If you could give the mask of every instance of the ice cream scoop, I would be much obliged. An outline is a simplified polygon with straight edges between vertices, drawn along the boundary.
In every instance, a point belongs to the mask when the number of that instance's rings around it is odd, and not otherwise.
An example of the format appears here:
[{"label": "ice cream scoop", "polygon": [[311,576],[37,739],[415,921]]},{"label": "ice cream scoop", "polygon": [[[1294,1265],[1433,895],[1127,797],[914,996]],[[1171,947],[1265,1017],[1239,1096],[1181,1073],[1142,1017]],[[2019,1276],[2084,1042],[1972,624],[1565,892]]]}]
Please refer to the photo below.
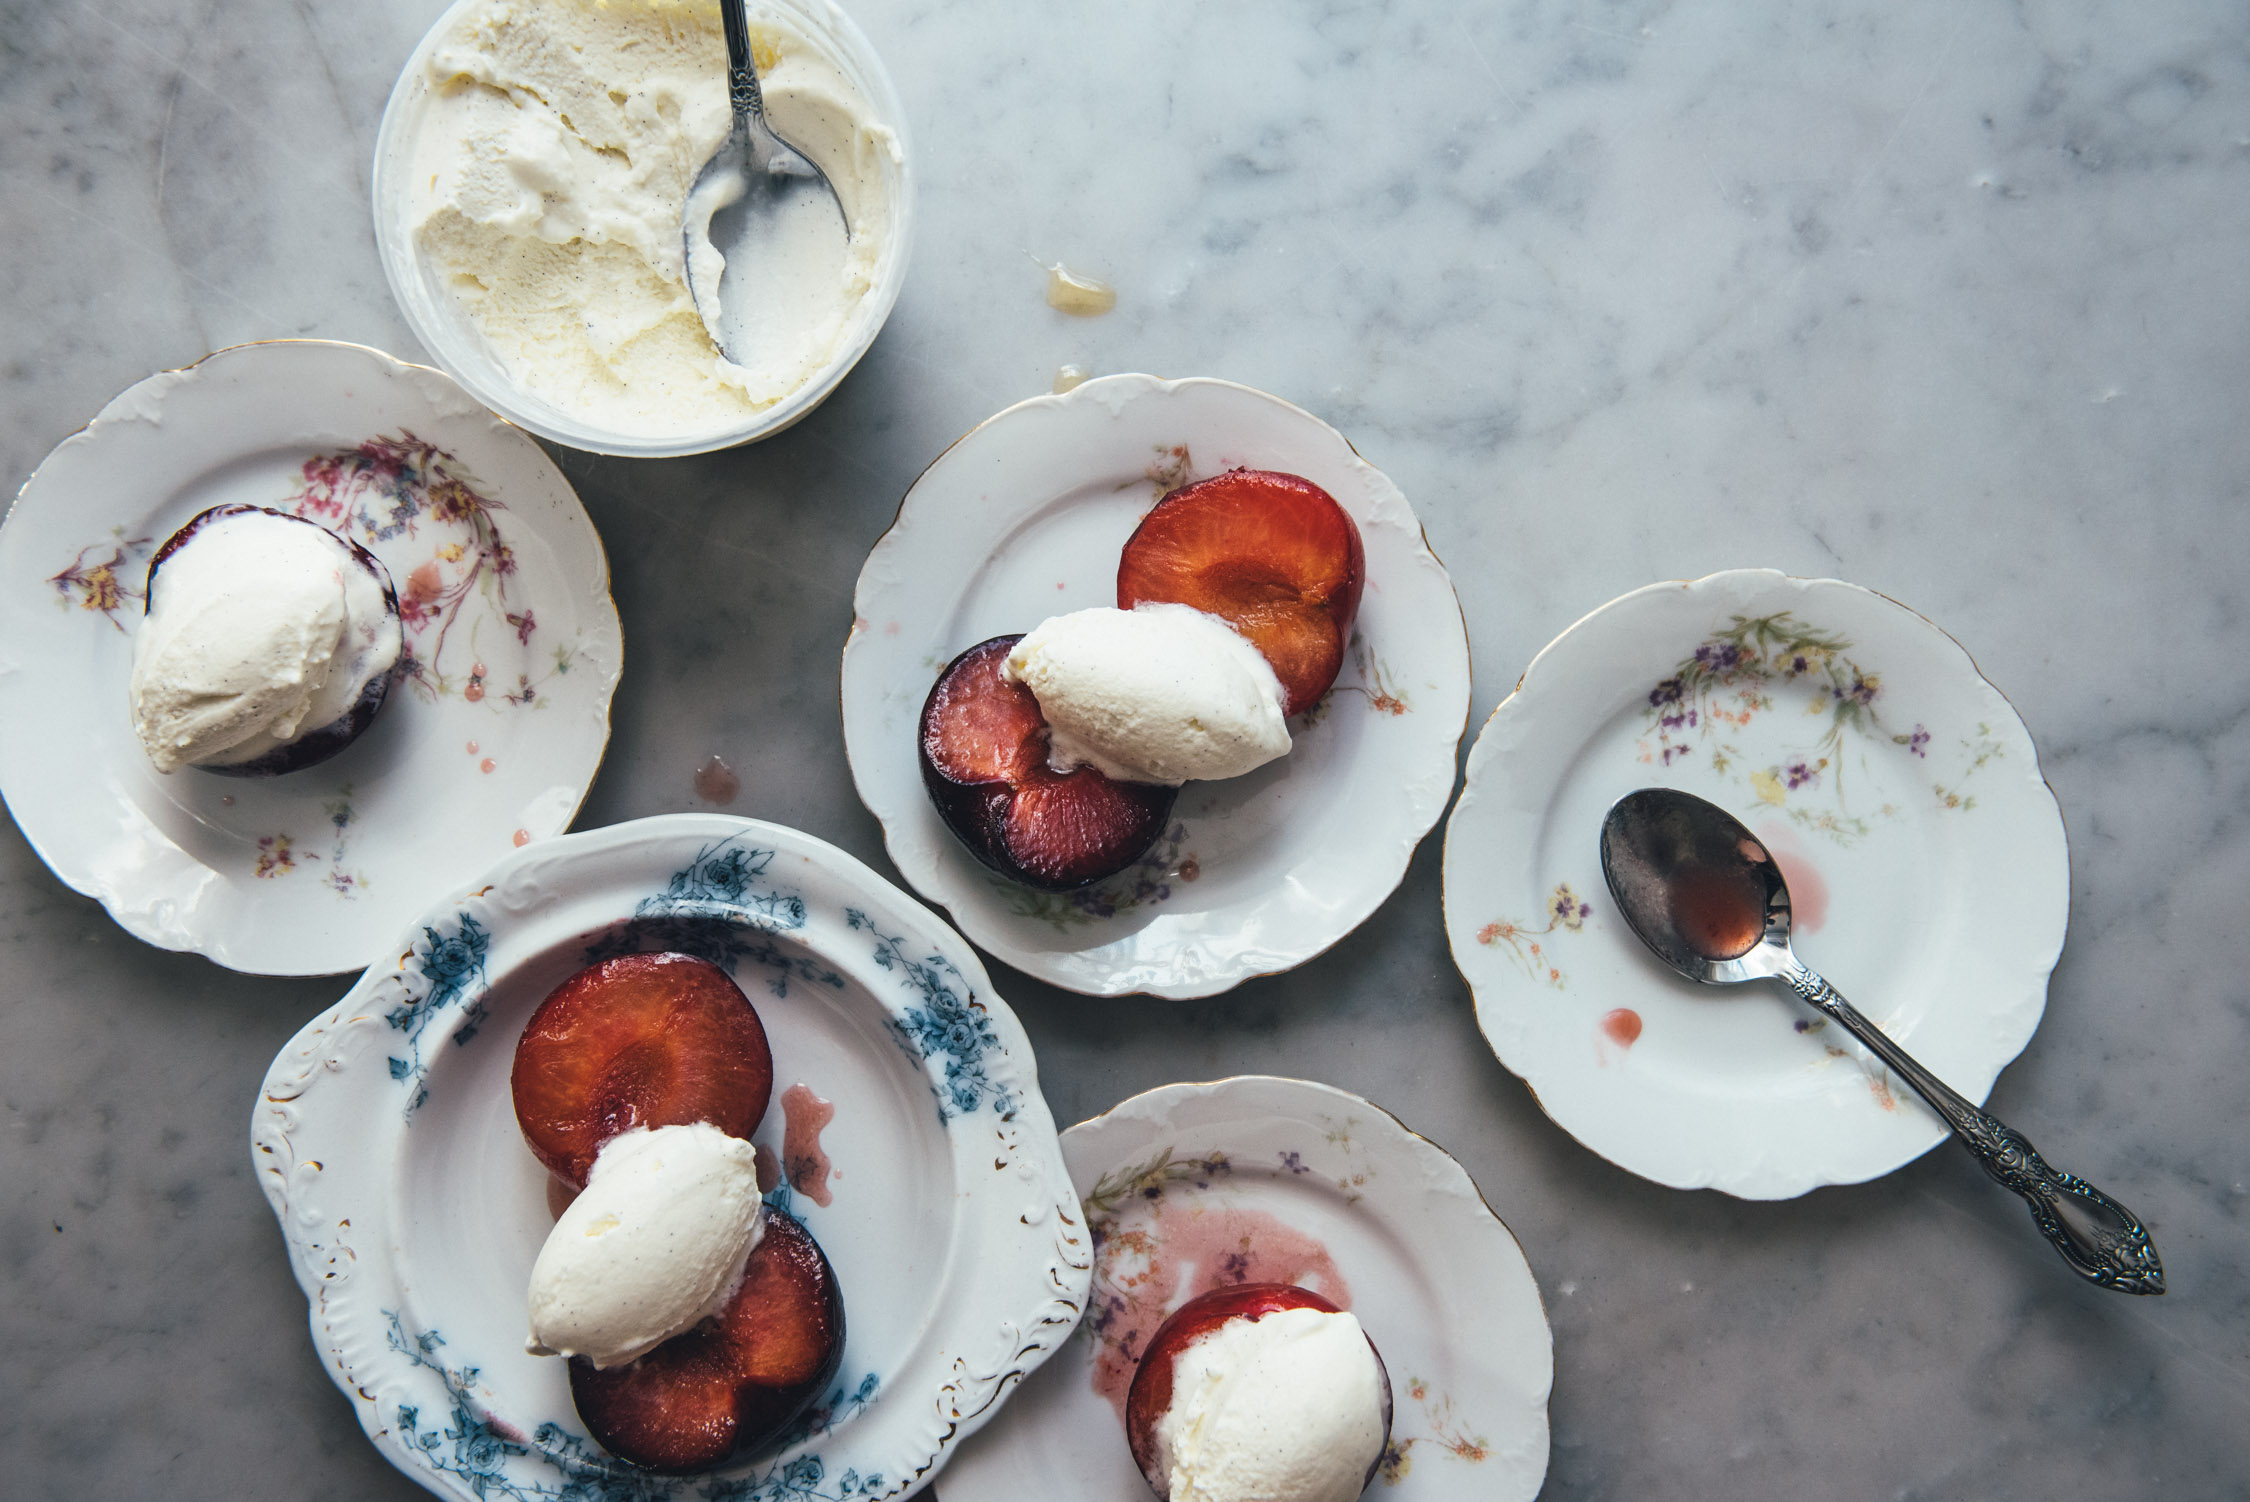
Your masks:
[{"label": "ice cream scoop", "polygon": [[706,1122],[629,1130],[610,1139],[596,1157],[585,1188],[560,1215],[535,1261],[528,1291],[531,1353],[586,1357],[597,1369],[621,1365],[691,1328],[726,1302],[760,1236],[761,1208],[752,1145]]},{"label": "ice cream scoop", "polygon": [[1151,1488],[1168,1502],[1352,1502],[1370,1482],[1388,1442],[1391,1410],[1387,1373],[1357,1319],[1325,1299],[1289,1284],[1225,1285],[1183,1305],[1150,1340],[1127,1401],[1127,1438]]},{"label": "ice cream scoop", "polygon": [[1086,764],[1117,780],[1166,784],[1237,777],[1290,751],[1281,685],[1269,662],[1250,641],[1213,616],[1181,604],[1152,604],[1129,610],[1101,607],[1050,618],[1022,638],[1009,653],[1002,675],[1030,689],[1050,727],[1049,764],[1058,771]]},{"label": "ice cream scoop", "polygon": [[384,566],[370,554],[312,521],[257,507],[230,505],[196,515],[159,549],[150,567],[145,615],[136,636],[129,692],[134,729],[154,766],[166,774],[188,765],[245,775],[268,775],[308,766],[338,752],[367,727],[386,698],[401,655],[402,638],[395,592]]},{"label": "ice cream scoop", "polygon": [[1993,1179],[2025,1198],[2035,1224],[2076,1272],[2100,1286],[2140,1295],[2165,1292],[2160,1260],[2144,1226],[2130,1211],[2090,1183],[2050,1167],[2025,1137],[1953,1091],[1868,1020],[1792,951],[1792,905],[1784,876],[1768,851],[1739,821],[1712,802],[1672,789],[1648,787],[1617,801],[1604,820],[1600,845],[1605,878],[1626,922],[1660,960],[1691,980],[1716,985],[1770,978],[1784,982],[1808,1004],[1839,1024],[1928,1102]]}]

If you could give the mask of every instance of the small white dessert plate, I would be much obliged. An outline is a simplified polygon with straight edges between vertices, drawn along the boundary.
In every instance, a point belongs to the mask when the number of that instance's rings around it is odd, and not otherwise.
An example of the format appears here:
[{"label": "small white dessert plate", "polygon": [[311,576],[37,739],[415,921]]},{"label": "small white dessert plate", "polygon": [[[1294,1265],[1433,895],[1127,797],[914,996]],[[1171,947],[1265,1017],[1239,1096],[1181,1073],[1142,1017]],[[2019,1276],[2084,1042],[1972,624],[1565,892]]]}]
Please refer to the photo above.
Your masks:
[{"label": "small white dessert plate", "polygon": [[1553,1344],[1542,1301],[1521,1249],[1457,1161],[1370,1102],[1330,1086],[1284,1078],[1254,1076],[1150,1090],[1063,1134],[1063,1150],[1095,1240],[1093,1291],[1087,1321],[986,1430],[963,1448],[941,1485],[946,1502],[1017,1502],[1030,1497],[1068,1497],[1081,1502],[1147,1502],[1151,1495],[1130,1454],[1120,1413],[1140,1352],[1165,1316],[1195,1294],[1232,1283],[1278,1281],[1307,1286],[1355,1312],[1382,1355],[1394,1394],[1393,1436],[1370,1494],[1412,1502],[1508,1502],[1535,1497],[1547,1472]]},{"label": "small white dessert plate", "polygon": [[[429,899],[518,845],[560,833],[574,817],[602,759],[623,649],[602,545],[576,494],[538,444],[473,401],[448,376],[357,345],[283,340],[228,349],[133,385],[40,464],[0,528],[0,791],[27,839],[65,884],[100,901],[125,929],[160,948],[195,951],[239,972],[324,975],[366,966]],[[149,557],[185,521],[211,506],[240,502],[307,517],[367,548],[387,566],[400,598],[408,666],[370,730],[333,759],[277,778],[223,777],[191,769],[160,775],[147,760],[129,719],[128,686]]]},{"label": "small white dessert plate", "polygon": [[[274,1060],[251,1123],[253,1162],[289,1246],[319,1354],[379,1451],[432,1492],[465,1499],[606,1498],[821,1502],[898,1497],[921,1486],[1020,1379],[1068,1335],[1083,1311],[1092,1253],[1021,1027],[966,945],[929,911],[844,852],[792,829],[717,815],[672,815],[564,837],[518,852],[430,909],[332,1011],[307,1026]],[[667,949],[694,953],[732,970],[758,1009],[775,1055],[775,1102],[753,1140],[779,1154],[786,1093],[801,1083],[835,1110],[819,1141],[829,1172],[767,1196],[803,1220],[834,1266],[846,1307],[846,1343],[836,1384],[782,1447],[697,1477],[661,1477],[616,1461],[594,1445],[574,1411],[564,1361],[525,1354],[525,1286],[552,1221],[545,1171],[521,1140],[509,1088],[515,1043],[533,1010],[564,978],[609,953]]]},{"label": "small white dessert plate", "polygon": [[[1468,700],[1470,658],[1456,593],[1403,495],[1332,427],[1279,398],[1226,381],[1123,374],[1009,407],[961,438],[921,475],[861,570],[841,675],[846,747],[860,797],[882,824],[890,857],[919,893],[944,905],[971,940],[1027,974],[1079,993],[1202,997],[1299,964],[1329,948],[1367,918],[1393,890],[1451,793]],[[1295,473],[1325,488],[1356,521],[1366,553],[1366,584],[1347,659],[1327,699],[1292,724],[1292,752],[1244,777],[1183,787],[1168,830],[1138,865],[1075,893],[1045,893],[1007,880],[977,862],[943,823],[924,790],[917,752],[918,717],[937,675],[964,649],[1068,611],[1114,604],[1119,553],[1142,517],[1171,488],[1241,466]]]},{"label": "small white dessert plate", "polygon": [[1902,1045],[1961,1093],[1979,1102],[2036,1030],[2068,920],[2068,858],[2061,816],[2022,721],[1954,640],[1915,612],[1858,585],[1748,569],[1644,587],[1595,610],[1545,647],[1478,737],[1446,836],[1443,884],[1448,940],[1491,1046],[1555,1121],[1600,1155],[1654,1182],[1764,1199],[1877,1177],[1913,1159],[1947,1135],[1942,1122],[1880,1064],[1776,986],[1697,987],[1655,961],[1614,911],[1597,847],[1604,813],[1624,793],[1652,784],[1682,788],[1730,809],[1771,849],[1791,886],[1798,952]]}]

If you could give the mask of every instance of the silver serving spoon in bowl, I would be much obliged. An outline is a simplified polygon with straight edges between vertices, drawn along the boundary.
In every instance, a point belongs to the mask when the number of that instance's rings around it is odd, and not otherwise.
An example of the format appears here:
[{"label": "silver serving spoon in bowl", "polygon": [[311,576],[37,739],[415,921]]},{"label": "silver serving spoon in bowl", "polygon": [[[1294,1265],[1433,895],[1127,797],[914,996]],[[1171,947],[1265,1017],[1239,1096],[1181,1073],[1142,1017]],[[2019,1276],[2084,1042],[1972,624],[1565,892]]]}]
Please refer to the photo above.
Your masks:
[{"label": "silver serving spoon in bowl", "polygon": [[1766,849],[1742,824],[1716,804],[1677,790],[1650,787],[1625,796],[1605,816],[1600,852],[1607,884],[1629,926],[1662,961],[1691,980],[1716,985],[1772,978],[1788,984],[1805,1002],[1837,1022],[1929,1102],[1991,1177],[2024,1198],[2039,1229],[2077,1273],[2100,1286],[2134,1294],[2163,1294],[2162,1267],[2146,1228],[2129,1210],[2086,1181],[2050,1168],[2027,1139],[1944,1084],[1853,1008],[1830,984],[1794,955],[1791,942],[1792,908],[1784,877]]},{"label": "silver serving spoon in bowl", "polygon": [[689,291],[708,330],[729,361],[745,366],[761,351],[787,349],[818,327],[835,305],[850,232],[837,190],[816,164],[770,129],[751,52],[743,0],[725,0],[721,7],[728,47],[733,129],[698,174],[687,198],[683,231]]}]

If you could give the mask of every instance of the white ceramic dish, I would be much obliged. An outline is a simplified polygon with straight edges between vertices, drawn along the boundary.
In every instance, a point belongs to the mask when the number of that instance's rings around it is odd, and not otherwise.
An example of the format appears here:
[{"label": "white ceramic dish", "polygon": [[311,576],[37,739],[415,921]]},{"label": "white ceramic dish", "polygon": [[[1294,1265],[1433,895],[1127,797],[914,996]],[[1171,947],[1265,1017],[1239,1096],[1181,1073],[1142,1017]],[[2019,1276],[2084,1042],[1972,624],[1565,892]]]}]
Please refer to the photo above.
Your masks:
[{"label": "white ceramic dish", "polygon": [[[0,789],[25,836],[64,883],[99,900],[136,937],[255,974],[329,974],[369,964],[428,899],[520,844],[561,833],[576,813],[602,758],[623,650],[601,542],[573,490],[534,441],[480,407],[444,374],[347,343],[288,341],[236,347],[133,385],[41,463],[0,528]],[[318,520],[381,558],[400,592],[410,668],[367,733],[335,758],[281,777],[250,779],[152,769],[131,727],[126,693],[149,555],[193,514],[230,501],[272,507]]]},{"label": "white ceramic dish", "polygon": [[[1075,992],[1199,997],[1302,963],[1347,935],[1395,889],[1415,848],[1451,795],[1470,682],[1466,634],[1455,592],[1402,494],[1326,423],[1275,397],[1223,380],[1114,375],[1009,408],[964,436],[921,475],[862,569],[841,675],[846,746],[860,797],[883,824],[888,853],[919,893],[946,906],[969,938],[1024,972]],[[1140,865],[1075,894],[1045,894],[1003,879],[976,861],[943,824],[923,789],[915,741],[921,706],[944,665],[966,648],[1070,610],[1114,604],[1118,555],[1140,519],[1168,489],[1242,465],[1301,474],[1328,490],[1357,522],[1366,552],[1366,584],[1348,658],[1328,699],[1294,723],[1291,754],[1245,777],[1184,787],[1167,833]]]},{"label": "white ceramic dish", "polygon": [[1860,586],[1747,569],[1636,590],[1584,617],[1542,651],[1478,737],[1446,836],[1444,888],[1447,936],[1489,1042],[1556,1121],[1600,1155],[1655,1182],[1771,1199],[1875,1177],[1908,1162],[1947,1135],[1941,1121],[1869,1056],[1777,987],[1700,988],[1661,967],[1613,912],[1601,871],[1597,836],[1609,804],[1642,785],[1677,786],[1727,806],[1769,845],[1790,881],[1799,953],[1953,1088],[1979,1102],[2036,1030],[2068,917],[2068,858],[2060,816],[2023,723],[1955,641],[1915,612]]},{"label": "white ceramic dish", "polygon": [[1063,1150],[1096,1241],[1094,1284],[1088,1318],[1055,1359],[1029,1380],[997,1421],[964,1448],[941,1486],[947,1502],[1017,1502],[1030,1497],[1069,1497],[1078,1502],[1148,1502],[1150,1494],[1128,1451],[1119,1410],[1141,1346],[1165,1314],[1196,1293],[1234,1281],[1291,1281],[1352,1308],[1383,1356],[1395,1396],[1392,1444],[1371,1495],[1411,1502],[1511,1502],[1537,1495],[1550,1453],[1547,1402],[1553,1374],[1552,1340],[1538,1289],[1518,1244],[1455,1160],[1371,1103],[1324,1084],[1256,1076],[1154,1089],[1064,1133]]},{"label": "white ceramic dish", "polygon": [[889,234],[847,337],[827,365],[789,397],[737,424],[705,432],[655,437],[602,427],[527,390],[513,378],[461,311],[439,275],[424,263],[414,248],[409,200],[413,137],[429,88],[426,63],[460,12],[479,0],[456,0],[427,32],[402,71],[386,106],[377,137],[371,192],[377,246],[392,293],[406,319],[433,359],[481,401],[531,431],[574,448],[629,457],[670,457],[710,451],[766,438],[793,425],[823,402],[872,346],[904,286],[915,230],[917,180],[903,105],[878,54],[851,17],[829,0],[750,0],[751,22],[769,18],[808,40],[843,73],[898,142],[898,158],[882,163],[890,204]]},{"label": "white ceramic dish", "polygon": [[[463,1498],[705,1498],[805,1502],[896,1497],[920,1486],[1075,1325],[1084,1306],[1092,1254],[1022,1029],[965,944],[927,910],[842,851],[791,829],[715,815],[670,815],[570,836],[521,851],[435,905],[333,1010],[309,1025],[274,1060],[252,1120],[253,1163],[284,1232],[321,1358],[385,1458],[435,1493]],[[682,948],[731,968],[759,1010],[774,1051],[776,1093],[801,1082],[837,1106],[823,1143],[834,1165],[831,1205],[791,1204],[835,1266],[847,1312],[843,1369],[801,1438],[703,1477],[660,1478],[607,1458],[577,1421],[563,1361],[524,1354],[526,1277],[551,1224],[545,1172],[522,1143],[509,1096],[514,1044],[531,1012],[555,985],[602,953]],[[775,1105],[754,1140],[778,1149],[782,1110]]]}]

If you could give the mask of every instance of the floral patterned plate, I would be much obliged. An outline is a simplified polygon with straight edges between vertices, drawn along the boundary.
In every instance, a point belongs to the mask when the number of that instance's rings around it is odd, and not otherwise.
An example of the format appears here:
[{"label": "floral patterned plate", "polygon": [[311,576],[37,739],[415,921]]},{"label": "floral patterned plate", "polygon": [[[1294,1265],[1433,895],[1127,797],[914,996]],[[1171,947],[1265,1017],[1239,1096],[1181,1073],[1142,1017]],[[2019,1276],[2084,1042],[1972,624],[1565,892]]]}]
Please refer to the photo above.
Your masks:
[{"label": "floral patterned plate", "polygon": [[[563,837],[519,851],[429,909],[334,1009],[305,1028],[273,1062],[250,1124],[254,1165],[286,1238],[318,1352],[374,1443],[393,1464],[439,1495],[492,1502],[571,1498],[586,1502],[829,1502],[896,1497],[917,1489],[1079,1321],[1092,1255],[1023,1030],[966,945],[933,914],[844,852],[792,829],[717,815],[672,815]],[[835,1266],[847,1311],[847,1338],[838,1382],[780,1448],[697,1478],[659,1477],[612,1460],[586,1436],[569,1394],[565,1363],[524,1353],[526,1279],[553,1220],[545,1172],[522,1142],[509,1095],[514,1045],[531,1012],[556,984],[596,958],[657,948],[692,952],[730,969],[758,1007],[775,1054],[776,1103],[754,1137],[774,1178],[767,1202],[801,1217]]]},{"label": "floral patterned plate", "polygon": [[1150,1090],[1063,1134],[1063,1153],[1086,1210],[1095,1248],[1091,1313],[1057,1358],[1027,1381],[1004,1414],[964,1448],[942,1483],[945,1502],[1014,1502],[1033,1497],[1068,1497],[1083,1502],[1148,1502],[1150,1495],[1125,1442],[1120,1410],[1143,1344],[1171,1309],[1213,1286],[1250,1281],[1298,1282],[1354,1310],[1383,1355],[1395,1396],[1393,1439],[1369,1495],[1405,1502],[1503,1502],[1534,1497],[1545,1475],[1549,1449],[1547,1404],[1553,1371],[1551,1336],[1535,1280],[1515,1240],[1456,1161],[1373,1104],[1327,1084],[1255,1076]]},{"label": "floral patterned plate", "polygon": [[[1028,974],[1080,993],[1203,997],[1310,959],[1349,933],[1391,893],[1451,794],[1468,701],[1469,653],[1457,597],[1401,492],[1325,423],[1278,398],[1223,380],[1114,375],[1006,409],[959,440],[919,478],[861,571],[841,675],[846,746],[860,797],[883,824],[888,851],[911,886],[945,907],[974,942]],[[915,744],[920,710],[940,671],[963,649],[1067,611],[1114,604],[1118,555],[1142,516],[1170,488],[1241,465],[1299,473],[1327,489],[1357,521],[1366,551],[1367,582],[1347,661],[1331,694],[1294,724],[1291,754],[1242,778],[1186,786],[1169,829],[1138,866],[1073,894],[1042,893],[1001,878],[976,861],[941,822],[923,789]]]},{"label": "floral patterned plate", "polygon": [[1680,787],[1727,806],[1769,846],[1790,882],[1800,952],[1871,1017],[1955,1088],[1979,1101],[2036,1030],[2068,917],[2068,859],[2059,812],[2022,721],[1954,640],[1906,607],[1859,586],[1747,569],[1636,590],[1588,615],[1544,649],[1477,739],[1447,832],[1443,874],[1447,935],[1491,1046],[1559,1124],[1610,1161],[1659,1183],[1773,1199],[1889,1173],[1944,1138],[1943,1123],[1873,1059],[1777,987],[1700,988],[1672,974],[1645,951],[1610,905],[1597,851],[1601,820],[1614,799],[1647,784]]},{"label": "floral patterned plate", "polygon": [[[449,377],[354,344],[287,340],[232,348],[133,385],[45,459],[0,527],[0,789],[26,838],[65,884],[96,898],[136,937],[255,974],[328,974],[365,966],[429,897],[516,846],[563,831],[589,788],[605,747],[623,649],[600,540],[570,485],[534,441],[474,403]],[[155,772],[128,720],[127,685],[150,553],[194,513],[232,501],[279,509],[318,521],[370,550],[388,566],[401,600],[408,667],[374,726],[342,754],[307,770],[264,780]]]}]

